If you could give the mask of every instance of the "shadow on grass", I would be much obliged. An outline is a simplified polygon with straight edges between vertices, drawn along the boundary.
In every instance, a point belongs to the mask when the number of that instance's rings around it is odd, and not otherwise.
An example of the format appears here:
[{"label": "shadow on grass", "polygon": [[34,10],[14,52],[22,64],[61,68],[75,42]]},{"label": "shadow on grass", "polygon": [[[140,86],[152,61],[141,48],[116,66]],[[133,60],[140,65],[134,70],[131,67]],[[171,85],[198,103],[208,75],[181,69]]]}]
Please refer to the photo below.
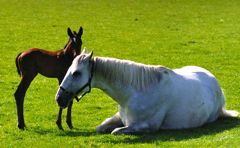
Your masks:
[{"label": "shadow on grass", "polygon": [[38,134],[42,135],[53,134],[57,136],[70,137],[88,137],[97,136],[96,138],[97,142],[98,140],[104,143],[111,143],[115,144],[124,143],[132,144],[137,143],[152,143],[157,141],[161,142],[170,141],[179,141],[187,139],[193,139],[201,137],[201,136],[214,135],[218,133],[224,132],[225,130],[229,130],[236,127],[240,125],[240,118],[229,118],[227,119],[220,119],[212,123],[204,125],[204,126],[197,128],[178,130],[161,130],[157,132],[153,133],[144,133],[134,134],[131,136],[120,135],[120,136],[116,135],[104,134],[97,134],[94,129],[94,131],[91,130],[93,129],[83,129],[75,128],[71,130],[67,129],[63,131],[56,129],[44,129],[40,127],[33,128],[33,131]]},{"label": "shadow on grass", "polygon": [[63,136],[76,137],[83,136],[81,137],[86,137],[93,136],[97,134],[95,131],[90,131],[86,129],[81,129],[81,130],[77,128],[71,129],[73,130],[68,129],[64,130],[60,130],[56,128],[57,129],[45,129],[47,128],[43,129],[42,127],[36,127],[32,129],[34,133],[41,135],[54,134],[57,136]]},{"label": "shadow on grass", "polygon": [[208,124],[198,128],[189,129],[177,130],[161,130],[157,132],[153,133],[146,133],[138,134],[134,134],[134,137],[127,138],[121,139],[123,138],[116,139],[118,140],[111,139],[111,141],[107,140],[108,141],[101,141],[109,143],[110,142],[115,144],[122,143],[134,144],[135,143],[151,143],[157,141],[163,142],[168,141],[179,141],[187,139],[193,139],[201,137],[201,136],[214,135],[218,133],[220,133],[226,130],[229,130],[240,125],[240,118],[230,118],[226,119],[220,119],[215,122]]},{"label": "shadow on grass", "polygon": [[73,131],[69,131],[67,132],[63,134],[64,133],[58,134],[58,136],[62,136],[75,137],[86,137],[95,136],[96,134],[96,132],[79,132]]},{"label": "shadow on grass", "polygon": [[97,135],[98,134],[94,131],[79,131],[71,130],[73,131],[68,131],[64,132],[64,131],[56,135],[60,136],[75,137],[88,137]]}]

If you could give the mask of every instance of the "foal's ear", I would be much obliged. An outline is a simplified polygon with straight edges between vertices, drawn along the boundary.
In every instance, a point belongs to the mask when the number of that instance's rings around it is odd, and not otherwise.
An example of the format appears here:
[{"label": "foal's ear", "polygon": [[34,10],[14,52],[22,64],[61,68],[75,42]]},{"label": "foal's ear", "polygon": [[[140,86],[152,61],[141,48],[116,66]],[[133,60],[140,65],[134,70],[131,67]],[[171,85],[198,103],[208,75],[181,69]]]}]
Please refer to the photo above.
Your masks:
[{"label": "foal's ear", "polygon": [[74,36],[70,28],[68,27],[67,31],[69,36],[69,37],[73,38]]},{"label": "foal's ear", "polygon": [[81,26],[78,32],[78,36],[81,37],[83,33],[83,29],[82,26]]}]

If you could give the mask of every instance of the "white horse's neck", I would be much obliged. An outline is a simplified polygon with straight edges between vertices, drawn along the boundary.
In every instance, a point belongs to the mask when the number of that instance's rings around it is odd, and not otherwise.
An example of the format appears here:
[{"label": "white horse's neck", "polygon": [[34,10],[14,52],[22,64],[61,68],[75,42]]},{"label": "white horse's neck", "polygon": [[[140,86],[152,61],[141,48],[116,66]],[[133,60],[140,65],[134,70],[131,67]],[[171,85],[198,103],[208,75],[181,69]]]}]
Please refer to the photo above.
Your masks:
[{"label": "white horse's neck", "polygon": [[[94,66],[95,66],[93,75],[92,82],[91,84],[93,88],[97,88],[102,90],[103,91],[116,101],[118,104],[123,105],[124,105],[124,102],[126,102],[127,97],[125,97],[124,92],[125,92],[122,85],[118,82],[114,81],[110,81],[109,78],[110,77],[106,77],[103,72],[103,68],[102,70],[100,66],[99,68],[99,58],[95,57],[94,60]],[[121,89],[121,91],[118,90]]]},{"label": "white horse's neck", "polygon": [[120,60],[111,58],[107,58],[95,57],[94,60],[94,67],[95,65],[94,72],[92,82],[92,87],[98,88],[102,90],[115,100],[117,102],[121,105],[125,105],[123,104],[128,101],[130,95],[131,95],[137,92],[137,91],[145,89],[151,85],[160,81],[161,77],[161,70],[166,68],[159,66],[152,66],[125,60]]}]

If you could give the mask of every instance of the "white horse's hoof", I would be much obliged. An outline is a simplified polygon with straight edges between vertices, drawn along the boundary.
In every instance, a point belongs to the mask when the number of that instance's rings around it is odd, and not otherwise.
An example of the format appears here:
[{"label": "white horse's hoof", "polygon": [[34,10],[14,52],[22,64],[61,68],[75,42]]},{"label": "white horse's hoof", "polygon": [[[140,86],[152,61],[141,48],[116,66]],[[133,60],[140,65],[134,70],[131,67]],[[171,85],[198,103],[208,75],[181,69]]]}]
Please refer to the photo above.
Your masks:
[{"label": "white horse's hoof", "polygon": [[120,133],[118,129],[114,129],[111,133],[113,135],[117,135],[122,134],[121,131]]},{"label": "white horse's hoof", "polygon": [[116,128],[110,133],[113,135],[127,134],[128,134],[128,133],[125,128]]},{"label": "white horse's hoof", "polygon": [[97,133],[104,133],[106,131],[104,129],[101,125],[97,127],[96,130]]}]

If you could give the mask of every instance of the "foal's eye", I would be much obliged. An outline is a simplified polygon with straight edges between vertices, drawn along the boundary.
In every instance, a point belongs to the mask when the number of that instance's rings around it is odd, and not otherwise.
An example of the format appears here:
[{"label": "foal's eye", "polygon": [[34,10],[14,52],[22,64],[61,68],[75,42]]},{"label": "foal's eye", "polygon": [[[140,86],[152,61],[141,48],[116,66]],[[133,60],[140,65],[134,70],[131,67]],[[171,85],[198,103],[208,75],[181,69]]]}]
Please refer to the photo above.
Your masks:
[{"label": "foal's eye", "polygon": [[77,71],[73,72],[72,76],[73,74],[73,77],[78,77],[82,74],[80,73],[82,72]]}]

